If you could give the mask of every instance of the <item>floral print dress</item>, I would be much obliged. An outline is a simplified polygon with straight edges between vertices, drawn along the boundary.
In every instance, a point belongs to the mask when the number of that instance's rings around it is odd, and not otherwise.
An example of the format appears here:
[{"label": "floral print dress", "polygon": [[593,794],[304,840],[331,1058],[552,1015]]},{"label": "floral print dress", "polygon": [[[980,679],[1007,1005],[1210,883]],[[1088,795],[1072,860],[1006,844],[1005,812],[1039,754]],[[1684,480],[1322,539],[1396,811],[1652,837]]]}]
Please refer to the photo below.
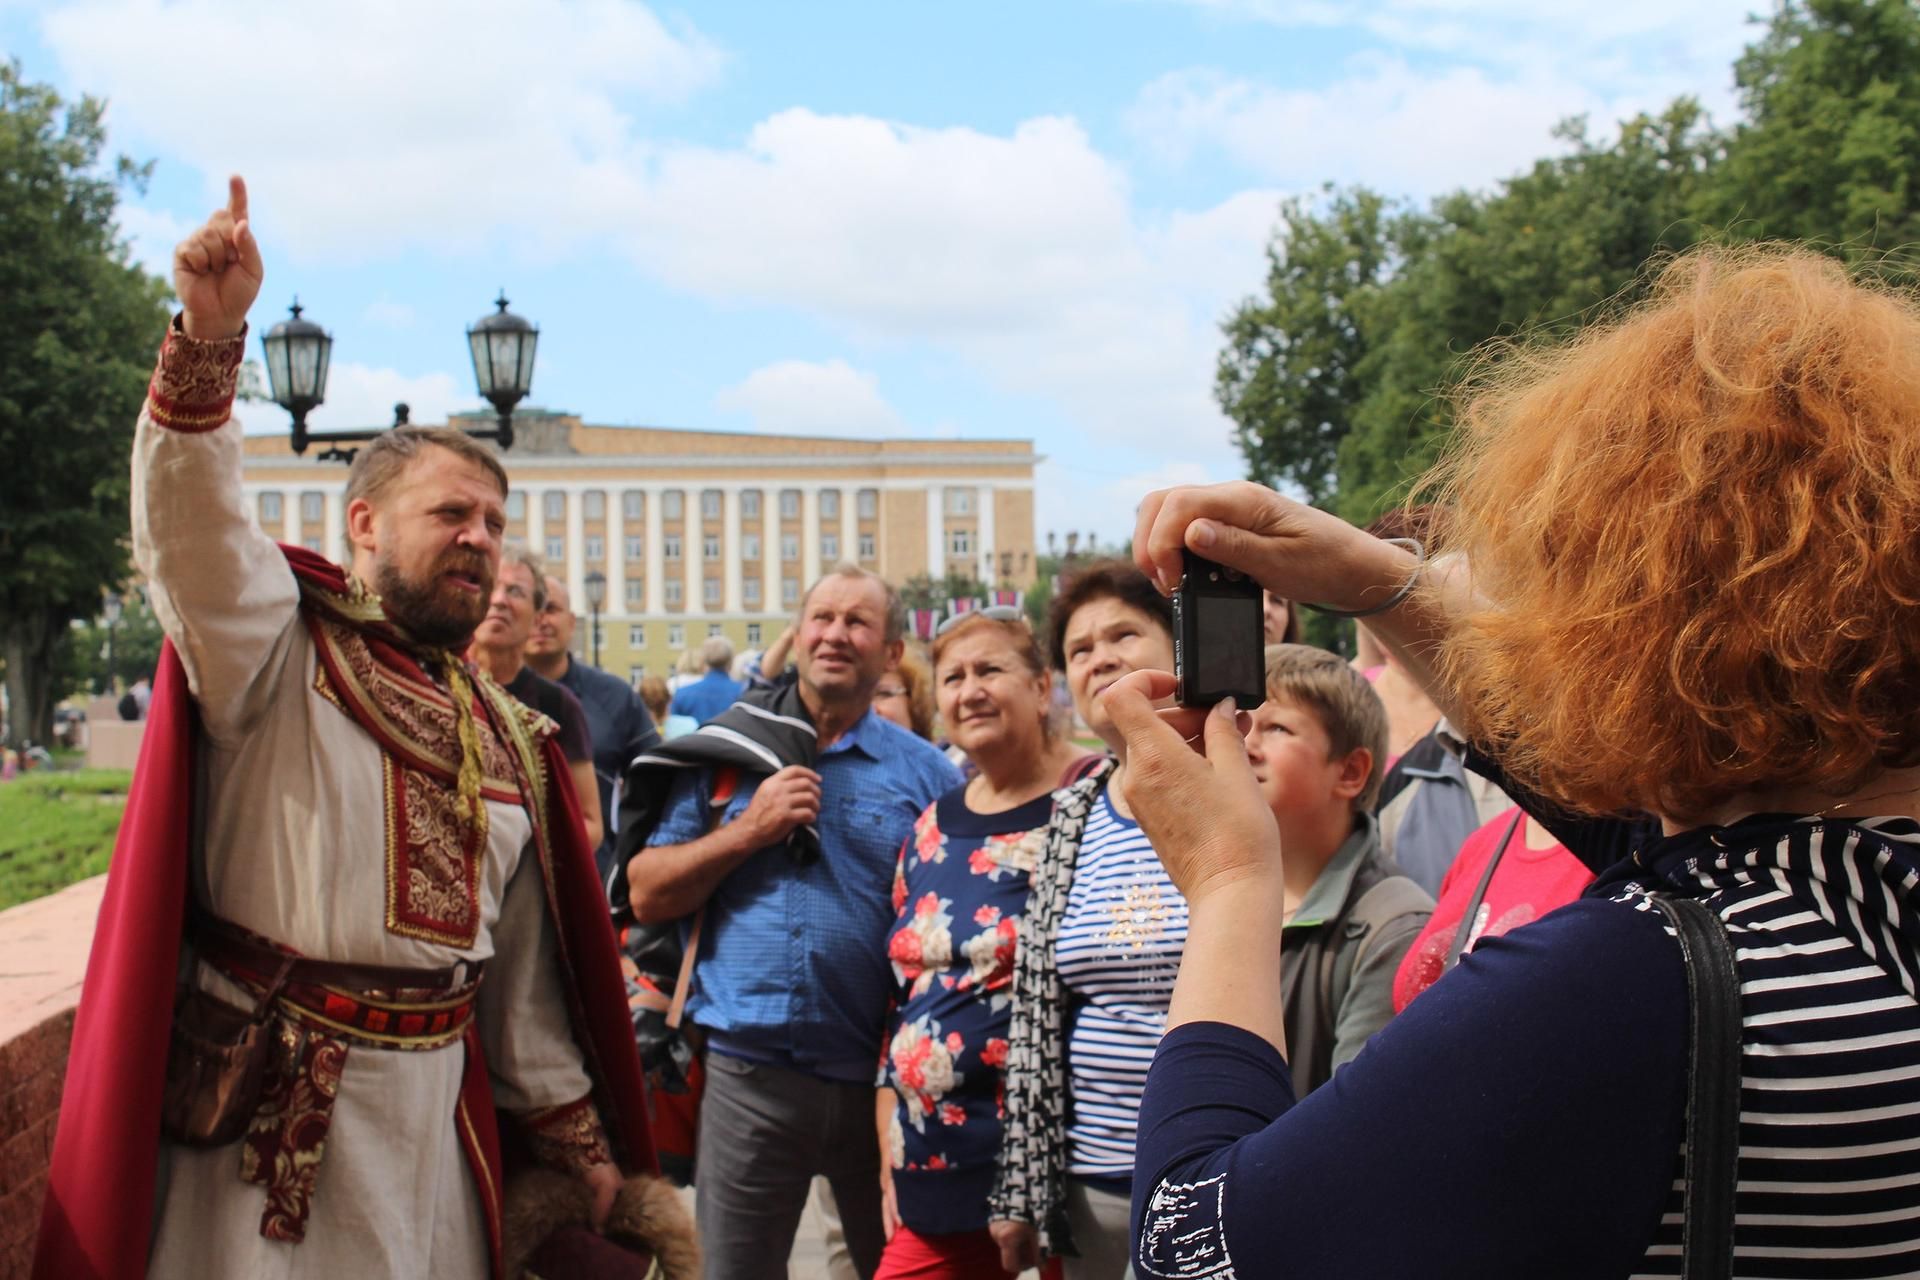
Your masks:
[{"label": "floral print dress", "polygon": [[1045,838],[1053,798],[1047,795],[1003,813],[981,814],[967,808],[964,786],[946,794],[922,813],[902,851],[893,891],[897,917],[886,946],[897,985],[881,1082],[899,1095],[888,1135],[893,1178],[901,1221],[919,1234],[944,1234],[985,1229],[1001,1138],[1006,1058],[1012,1011],[1011,989],[1019,917],[1026,908],[1031,874]]}]

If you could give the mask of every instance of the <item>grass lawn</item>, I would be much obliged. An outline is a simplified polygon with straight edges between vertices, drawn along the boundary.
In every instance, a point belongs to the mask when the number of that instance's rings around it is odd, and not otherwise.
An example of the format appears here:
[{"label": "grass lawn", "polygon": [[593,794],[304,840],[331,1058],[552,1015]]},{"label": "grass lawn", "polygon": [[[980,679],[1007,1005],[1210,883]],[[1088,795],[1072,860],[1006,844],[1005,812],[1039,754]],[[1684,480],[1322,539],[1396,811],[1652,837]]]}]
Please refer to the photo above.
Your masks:
[{"label": "grass lawn", "polygon": [[37,897],[106,871],[126,800],[131,772],[111,770],[41,771],[0,784],[0,910]]}]

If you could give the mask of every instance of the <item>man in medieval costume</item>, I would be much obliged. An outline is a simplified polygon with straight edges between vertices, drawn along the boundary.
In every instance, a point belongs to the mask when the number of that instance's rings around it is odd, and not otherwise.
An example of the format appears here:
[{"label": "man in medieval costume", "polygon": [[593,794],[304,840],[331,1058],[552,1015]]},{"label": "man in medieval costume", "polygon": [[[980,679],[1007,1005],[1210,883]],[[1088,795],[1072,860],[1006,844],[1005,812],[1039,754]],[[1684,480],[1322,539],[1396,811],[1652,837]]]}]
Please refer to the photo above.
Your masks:
[{"label": "man in medieval costume", "polygon": [[174,282],[183,306],[163,345],[133,447],[133,549],[169,641],[81,1000],[36,1263],[36,1276],[481,1277],[501,1272],[504,1171],[540,1167],[569,1177],[598,1225],[630,1172],[655,1165],[614,943],[572,783],[547,719],[514,701],[459,657],[485,610],[500,558],[508,483],[496,457],[455,430],[397,429],[360,453],[350,474],[345,511],[352,572],[267,538],[242,497],[242,429],[230,415],[248,313],[264,274],[238,177],[227,205],[174,251]]}]

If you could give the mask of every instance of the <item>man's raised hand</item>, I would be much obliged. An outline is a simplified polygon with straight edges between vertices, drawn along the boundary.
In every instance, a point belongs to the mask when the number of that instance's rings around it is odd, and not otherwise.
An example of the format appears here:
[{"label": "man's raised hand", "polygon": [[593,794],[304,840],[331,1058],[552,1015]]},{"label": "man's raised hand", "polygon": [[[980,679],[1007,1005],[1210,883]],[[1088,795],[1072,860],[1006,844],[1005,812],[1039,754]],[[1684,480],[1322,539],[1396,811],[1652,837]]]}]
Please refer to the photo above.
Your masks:
[{"label": "man's raised hand", "polygon": [[173,284],[183,306],[183,327],[189,337],[201,340],[232,338],[242,332],[248,311],[258,294],[265,275],[260,253],[250,225],[246,182],[237,175],[230,178],[228,206],[213,212],[204,225],[177,245],[173,257]]}]

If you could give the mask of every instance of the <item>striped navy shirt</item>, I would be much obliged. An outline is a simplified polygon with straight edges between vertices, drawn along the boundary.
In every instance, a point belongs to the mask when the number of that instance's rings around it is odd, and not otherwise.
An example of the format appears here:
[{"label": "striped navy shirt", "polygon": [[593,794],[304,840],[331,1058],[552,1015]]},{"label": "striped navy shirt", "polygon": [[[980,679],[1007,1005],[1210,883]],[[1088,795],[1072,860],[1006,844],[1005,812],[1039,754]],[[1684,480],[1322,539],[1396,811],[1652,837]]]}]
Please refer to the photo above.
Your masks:
[{"label": "striped navy shirt", "polygon": [[1331,1083],[1295,1104],[1285,1063],[1264,1040],[1223,1024],[1191,1023],[1166,1036],[1143,1099],[1134,1210],[1140,1276],[1248,1277],[1275,1274],[1380,1276],[1599,1277],[1678,1276],[1689,1010],[1684,963],[1666,920],[1646,899],[1650,889],[1704,899],[1727,923],[1742,984],[1743,1081],[1735,1238],[1735,1276],[1878,1278],[1920,1274],[1920,824],[1904,818],[1853,823],[1772,816],[1651,841],[1575,903],[1477,949],[1383,1030]]},{"label": "striped navy shirt", "polygon": [[1164,1028],[1172,990],[1187,933],[1187,906],[1137,824],[1119,815],[1104,789],[1088,819],[1055,947],[1056,965],[1072,1005],[1068,1058],[1070,1108],[1068,1170],[1072,1176],[1123,1181],[1131,1178],[1141,1091]]}]

